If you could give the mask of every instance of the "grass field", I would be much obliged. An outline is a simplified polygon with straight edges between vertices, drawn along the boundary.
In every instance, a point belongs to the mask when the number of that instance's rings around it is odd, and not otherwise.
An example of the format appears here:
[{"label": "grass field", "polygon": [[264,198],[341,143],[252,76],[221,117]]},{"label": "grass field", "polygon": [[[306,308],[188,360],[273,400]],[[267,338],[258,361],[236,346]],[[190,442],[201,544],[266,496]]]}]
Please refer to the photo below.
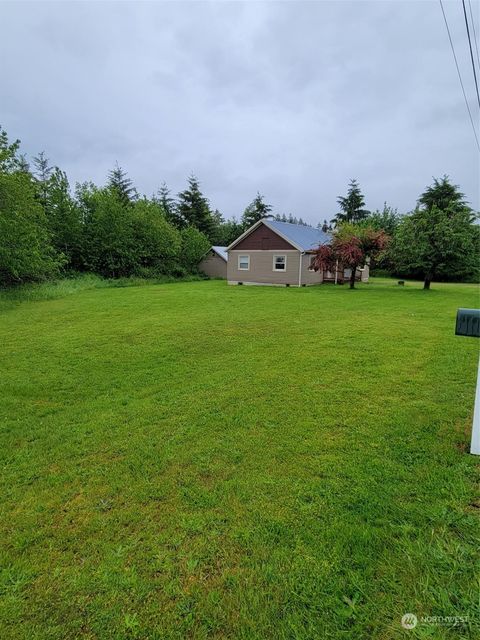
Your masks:
[{"label": "grass field", "polygon": [[[477,340],[453,336],[456,308],[480,306],[475,285],[434,284],[429,293],[413,282],[400,289],[393,281],[379,280],[355,290],[332,286],[298,289],[231,287],[220,281],[179,283],[123,288],[51,289],[45,300],[5,295],[0,299],[0,421],[1,491],[0,552],[0,636],[2,640],[130,639],[302,639],[480,638],[478,560],[480,503],[475,487],[477,460],[468,454],[478,350]],[[406,611],[421,616],[468,616],[468,621],[457,626],[422,623],[410,632],[401,628],[400,618]]]}]

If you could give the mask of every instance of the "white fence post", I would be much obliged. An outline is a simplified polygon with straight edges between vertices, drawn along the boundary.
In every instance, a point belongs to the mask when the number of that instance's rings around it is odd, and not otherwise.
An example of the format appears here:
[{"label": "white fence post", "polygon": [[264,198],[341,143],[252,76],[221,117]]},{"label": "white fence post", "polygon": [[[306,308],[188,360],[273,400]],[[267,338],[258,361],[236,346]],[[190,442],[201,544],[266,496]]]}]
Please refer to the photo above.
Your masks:
[{"label": "white fence post", "polygon": [[473,420],[471,442],[471,446],[470,453],[476,455],[480,455],[480,359],[479,364],[477,375],[477,380],[475,400]]}]

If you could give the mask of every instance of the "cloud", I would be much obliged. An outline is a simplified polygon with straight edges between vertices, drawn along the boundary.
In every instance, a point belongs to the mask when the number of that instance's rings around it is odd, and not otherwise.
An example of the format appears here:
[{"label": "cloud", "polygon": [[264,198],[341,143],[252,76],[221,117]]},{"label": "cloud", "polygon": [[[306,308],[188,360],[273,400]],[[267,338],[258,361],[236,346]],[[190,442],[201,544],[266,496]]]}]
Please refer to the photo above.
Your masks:
[{"label": "cloud", "polygon": [[[175,193],[184,187],[187,175],[194,170],[211,202],[227,216],[238,216],[259,189],[278,213],[289,212],[315,223],[336,213],[336,199],[353,176],[359,178],[369,208],[381,207],[385,200],[402,211],[410,210],[431,177],[448,173],[478,209],[480,165],[439,7],[433,2],[262,2],[48,3],[3,3],[3,27],[0,55],[7,62],[0,87],[0,121],[12,137],[20,137],[28,154],[44,150],[51,160],[66,170],[72,182],[91,179],[100,184],[116,160],[130,173],[140,191],[150,194],[165,180]],[[468,90],[473,98],[462,15],[454,2],[446,7]]]}]

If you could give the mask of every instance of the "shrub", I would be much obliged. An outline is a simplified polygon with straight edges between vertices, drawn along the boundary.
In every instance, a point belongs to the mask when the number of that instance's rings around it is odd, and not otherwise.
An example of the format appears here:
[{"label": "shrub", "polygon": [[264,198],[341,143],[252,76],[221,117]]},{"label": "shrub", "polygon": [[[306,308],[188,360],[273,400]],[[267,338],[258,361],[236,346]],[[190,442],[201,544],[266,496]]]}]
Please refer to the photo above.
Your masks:
[{"label": "shrub", "polygon": [[30,175],[22,171],[12,173],[0,173],[0,281],[2,285],[42,280],[55,275],[63,263],[63,257],[55,252],[47,226],[47,220],[42,206],[35,198],[34,186]]},{"label": "shrub", "polygon": [[191,272],[197,271],[200,260],[210,248],[210,243],[206,236],[197,229],[193,227],[188,227],[180,231],[181,237],[181,251],[180,262],[181,266]]}]

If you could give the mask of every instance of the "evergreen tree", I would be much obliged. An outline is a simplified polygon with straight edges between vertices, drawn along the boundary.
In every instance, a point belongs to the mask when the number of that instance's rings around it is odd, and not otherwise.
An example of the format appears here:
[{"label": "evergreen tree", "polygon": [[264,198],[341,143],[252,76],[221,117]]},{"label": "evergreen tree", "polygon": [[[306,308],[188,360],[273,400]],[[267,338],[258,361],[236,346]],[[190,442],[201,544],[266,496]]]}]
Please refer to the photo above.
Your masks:
[{"label": "evergreen tree", "polygon": [[158,191],[158,195],[153,199],[159,203],[163,210],[165,216],[168,222],[177,228],[181,228],[184,226],[181,218],[178,213],[175,199],[171,196],[171,192],[165,182],[164,182]]},{"label": "evergreen tree", "polygon": [[264,196],[257,192],[257,194],[253,201],[246,207],[242,217],[242,222],[244,229],[247,229],[258,221],[268,216],[272,210],[271,206],[264,202]]},{"label": "evergreen tree", "polygon": [[123,202],[128,203],[136,200],[138,197],[137,191],[133,184],[132,180],[128,176],[126,172],[119,166],[117,161],[114,169],[112,169],[109,173],[107,186],[116,192]]},{"label": "evergreen tree", "polygon": [[227,223],[218,209],[215,209],[212,215],[212,219],[213,223],[211,241],[213,245],[227,246],[226,241],[226,237],[229,233],[229,229]]},{"label": "evergreen tree", "polygon": [[363,220],[369,215],[369,211],[364,208],[365,204],[364,197],[356,180],[352,179],[349,184],[349,188],[346,197],[339,196],[337,200],[341,210],[332,221],[336,225],[342,222],[346,222],[357,223]]},{"label": "evergreen tree", "polygon": [[214,229],[214,223],[207,198],[201,192],[198,179],[192,174],[188,179],[188,188],[178,194],[178,212],[184,226],[191,226],[196,228],[211,240]]},{"label": "evergreen tree", "polygon": [[435,206],[442,210],[451,209],[449,210],[463,209],[466,205],[465,195],[460,191],[458,185],[451,184],[448,176],[445,174],[441,180],[434,178],[433,185],[426,188],[419,198],[418,202],[418,206],[428,210]]},{"label": "evergreen tree", "polygon": [[220,226],[224,224],[225,224],[225,220],[222,215],[220,211],[217,209],[215,209],[212,214],[212,218],[215,226]]},{"label": "evergreen tree", "polygon": [[42,150],[33,160],[34,166],[35,168],[34,175],[37,181],[38,193],[41,204],[45,207],[48,199],[48,183],[54,168],[49,163],[49,159],[45,157],[45,154]]},{"label": "evergreen tree", "polygon": [[66,258],[66,266],[79,270],[82,266],[82,243],[83,229],[81,211],[71,196],[69,183],[66,174],[57,167],[55,167],[46,185],[46,200],[44,208],[47,217],[49,229],[52,236],[53,244],[57,251],[63,253]]},{"label": "evergreen tree", "polygon": [[20,154],[18,157],[18,170],[24,173],[30,173],[30,166],[26,158],[25,154]]},{"label": "evergreen tree", "polygon": [[223,246],[227,246],[231,244],[234,240],[240,236],[244,230],[242,224],[234,218],[233,219],[224,221],[221,225],[216,228],[214,240],[213,239],[212,244]]}]

